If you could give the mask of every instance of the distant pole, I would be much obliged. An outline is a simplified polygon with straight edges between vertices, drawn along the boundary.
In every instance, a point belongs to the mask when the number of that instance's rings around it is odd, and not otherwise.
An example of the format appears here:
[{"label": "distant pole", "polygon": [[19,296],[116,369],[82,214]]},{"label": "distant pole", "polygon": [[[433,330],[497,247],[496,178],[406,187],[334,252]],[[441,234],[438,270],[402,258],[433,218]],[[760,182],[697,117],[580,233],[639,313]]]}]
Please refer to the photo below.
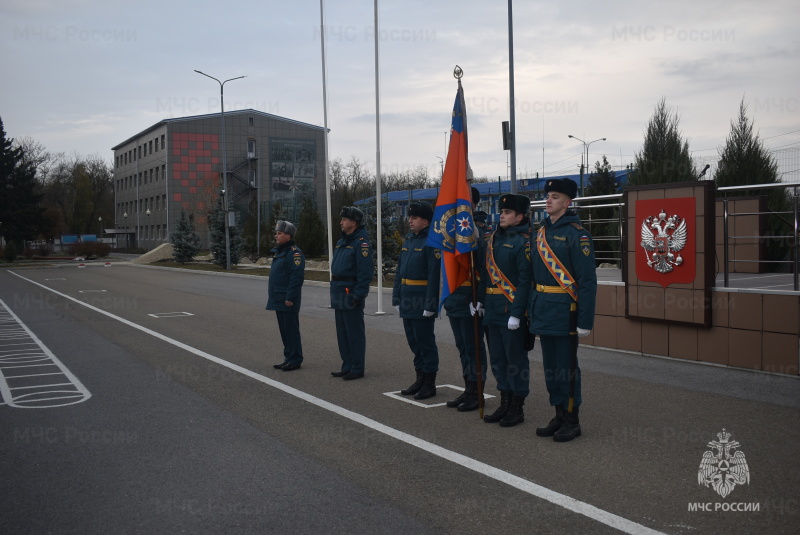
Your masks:
[{"label": "distant pole", "polygon": [[510,148],[511,168],[510,172],[511,188],[511,194],[517,194],[516,177],[516,147],[515,140],[516,136],[515,125],[515,105],[514,82],[513,34],[512,0],[508,0],[508,20],[509,42],[509,82],[510,104]]},{"label": "distant pole", "polygon": [[[327,80],[325,38],[324,0],[320,0],[321,40],[322,68],[323,108],[324,129],[323,136],[324,136],[325,166],[326,201],[327,207],[326,212],[328,224],[328,258],[332,260],[333,248],[333,229],[331,228],[332,220],[332,204],[328,157],[328,125],[327,102]],[[331,273],[329,260],[329,274]]]},{"label": "distant pole", "polygon": [[378,259],[377,272],[377,297],[378,305],[377,314],[383,314],[382,303],[383,272],[382,241],[382,209],[381,186],[381,177],[380,154],[381,149],[380,134],[380,82],[379,77],[380,73],[379,68],[379,31],[378,0],[374,0],[374,29],[375,63],[375,82],[376,104],[376,227],[377,255]]},{"label": "distant pole", "polygon": [[[228,189],[227,184],[227,169],[225,135],[224,110],[224,84],[229,81],[243,78],[246,76],[240,76],[222,81],[203,72],[196,69],[193,71],[217,81],[220,86],[221,124],[221,140],[222,162],[222,170],[223,180],[222,195],[224,200]],[[227,200],[223,206],[226,250],[226,270],[231,270],[230,249],[230,244]]]}]

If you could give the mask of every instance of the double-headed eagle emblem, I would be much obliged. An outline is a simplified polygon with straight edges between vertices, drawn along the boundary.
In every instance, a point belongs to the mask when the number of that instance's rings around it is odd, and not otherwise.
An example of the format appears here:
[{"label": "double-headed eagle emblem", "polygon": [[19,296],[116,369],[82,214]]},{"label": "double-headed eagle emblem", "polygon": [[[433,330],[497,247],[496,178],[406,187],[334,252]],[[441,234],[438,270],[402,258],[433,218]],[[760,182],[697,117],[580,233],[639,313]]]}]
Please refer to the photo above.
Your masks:
[{"label": "double-headed eagle emblem", "polygon": [[[750,477],[749,468],[744,454],[740,449],[740,443],[736,441],[730,441],[731,435],[723,429],[721,433],[717,433],[718,440],[709,442],[707,446],[712,450],[704,452],[698,471],[698,483],[706,487],[710,486],[723,498],[730,494],[736,485],[749,484]],[[733,454],[731,450],[738,450]]]},{"label": "double-headed eagle emblem", "polygon": [[687,229],[686,220],[678,215],[668,216],[663,210],[656,216],[649,216],[643,221],[641,229],[641,245],[645,250],[648,266],[661,273],[668,273],[673,271],[674,267],[682,264],[683,260],[680,254],[675,255],[685,247],[687,240]]}]

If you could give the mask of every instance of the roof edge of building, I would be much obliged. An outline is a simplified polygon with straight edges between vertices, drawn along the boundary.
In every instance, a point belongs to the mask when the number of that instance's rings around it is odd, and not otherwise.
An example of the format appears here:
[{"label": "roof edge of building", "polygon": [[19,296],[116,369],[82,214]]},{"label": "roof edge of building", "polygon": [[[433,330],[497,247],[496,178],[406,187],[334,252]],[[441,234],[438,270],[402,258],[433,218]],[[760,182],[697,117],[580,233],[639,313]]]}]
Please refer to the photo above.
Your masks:
[{"label": "roof edge of building", "polygon": [[[149,132],[169,123],[177,123],[216,117],[221,114],[216,113],[210,113],[201,115],[162,119],[156,123],[112,147],[111,150],[114,151]],[[271,114],[250,108],[250,109],[226,111],[225,116],[248,114],[255,114],[264,117],[298,125],[309,128],[324,131],[324,127],[303,122]]]}]

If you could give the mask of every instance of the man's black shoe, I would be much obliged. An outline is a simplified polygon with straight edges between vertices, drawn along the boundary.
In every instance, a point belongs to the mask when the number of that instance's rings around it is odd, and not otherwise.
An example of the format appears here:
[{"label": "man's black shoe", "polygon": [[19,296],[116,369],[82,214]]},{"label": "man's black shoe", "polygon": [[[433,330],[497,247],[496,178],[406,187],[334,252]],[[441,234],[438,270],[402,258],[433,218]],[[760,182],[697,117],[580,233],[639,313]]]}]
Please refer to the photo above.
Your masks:
[{"label": "man's black shoe", "polygon": [[301,364],[299,363],[289,363],[284,365],[281,369],[284,371],[293,371],[301,368]]},{"label": "man's black shoe", "polygon": [[273,368],[278,369],[282,369],[287,363],[285,362],[281,362],[283,363],[273,365]]},{"label": "man's black shoe", "polygon": [[335,372],[331,372],[331,375],[334,377],[343,377],[349,374],[351,372],[347,371],[339,371]]},{"label": "man's black shoe", "polygon": [[364,377],[364,373],[355,373],[351,372],[343,376],[342,378],[347,381],[352,380],[359,379]]}]

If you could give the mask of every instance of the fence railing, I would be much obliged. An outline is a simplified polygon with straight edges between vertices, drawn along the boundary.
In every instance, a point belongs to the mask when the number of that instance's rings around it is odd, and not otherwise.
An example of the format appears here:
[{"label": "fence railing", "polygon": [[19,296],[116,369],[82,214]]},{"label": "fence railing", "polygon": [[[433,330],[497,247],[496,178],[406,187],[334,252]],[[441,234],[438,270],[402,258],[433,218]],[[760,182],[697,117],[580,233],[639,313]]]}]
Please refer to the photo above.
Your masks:
[{"label": "fence railing", "polygon": [[[715,190],[722,196],[716,199],[722,201],[723,245],[723,287],[730,287],[730,265],[735,263],[790,264],[793,277],[793,290],[800,292],[800,184],[796,182],[724,187]],[[623,194],[606,195],[578,198],[573,201],[574,208],[579,211],[583,223],[588,229],[596,243],[608,242],[614,245],[608,253],[603,247],[600,254],[595,254],[598,261],[618,264],[621,269],[627,257],[623,253]],[[772,188],[792,189],[791,202],[792,208],[788,211],[770,211],[769,207],[765,212],[732,212],[728,203],[738,197],[728,197],[725,193],[746,190],[759,190]],[[739,216],[767,216],[770,215],[786,215],[791,217],[792,233],[787,235],[732,236],[729,232],[729,222],[731,218]],[[730,259],[731,246],[737,241],[737,240],[789,240],[791,255],[789,260],[749,259]],[[603,218],[591,217],[596,210],[614,208],[616,217]],[[616,230],[612,224],[609,228],[615,232],[607,234],[595,234],[592,230],[598,226],[616,222]],[[530,204],[533,210],[543,210],[545,201],[534,201]]]}]

